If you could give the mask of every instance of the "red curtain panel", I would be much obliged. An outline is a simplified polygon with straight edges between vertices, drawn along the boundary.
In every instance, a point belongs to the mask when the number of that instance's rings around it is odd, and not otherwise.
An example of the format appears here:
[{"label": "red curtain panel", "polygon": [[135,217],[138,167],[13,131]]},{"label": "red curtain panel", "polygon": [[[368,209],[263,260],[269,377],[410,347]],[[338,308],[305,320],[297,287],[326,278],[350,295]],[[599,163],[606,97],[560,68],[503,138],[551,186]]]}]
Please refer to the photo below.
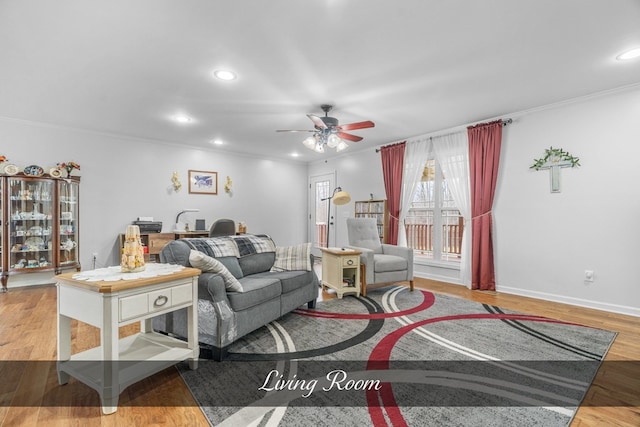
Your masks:
[{"label": "red curtain panel", "polygon": [[468,128],[471,196],[472,224],[471,279],[471,288],[478,290],[495,290],[495,274],[492,229],[493,224],[492,215],[492,209],[499,165],[503,122],[500,120],[492,122],[473,126]]},{"label": "red curtain panel", "polygon": [[389,230],[387,243],[397,245],[398,237],[399,216],[400,212],[402,183],[405,146],[405,142],[400,143],[387,146],[380,148],[384,182],[390,218],[389,219]]}]

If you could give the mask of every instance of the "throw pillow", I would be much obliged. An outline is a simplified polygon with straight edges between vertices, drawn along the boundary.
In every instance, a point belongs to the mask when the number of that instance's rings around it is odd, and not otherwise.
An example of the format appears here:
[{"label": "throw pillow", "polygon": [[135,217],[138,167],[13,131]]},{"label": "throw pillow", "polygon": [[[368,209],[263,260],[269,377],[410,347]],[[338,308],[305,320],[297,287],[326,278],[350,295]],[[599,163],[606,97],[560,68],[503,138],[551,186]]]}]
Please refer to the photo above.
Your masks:
[{"label": "throw pillow", "polygon": [[224,281],[226,290],[237,292],[244,292],[241,284],[230,272],[223,264],[214,258],[207,255],[199,251],[191,249],[189,257],[189,261],[192,266],[201,270],[204,272],[211,272],[220,274]]},{"label": "throw pillow", "polygon": [[311,243],[304,243],[295,246],[283,247],[276,247],[275,261],[270,271],[285,271],[300,270],[311,271],[312,269],[310,257]]}]

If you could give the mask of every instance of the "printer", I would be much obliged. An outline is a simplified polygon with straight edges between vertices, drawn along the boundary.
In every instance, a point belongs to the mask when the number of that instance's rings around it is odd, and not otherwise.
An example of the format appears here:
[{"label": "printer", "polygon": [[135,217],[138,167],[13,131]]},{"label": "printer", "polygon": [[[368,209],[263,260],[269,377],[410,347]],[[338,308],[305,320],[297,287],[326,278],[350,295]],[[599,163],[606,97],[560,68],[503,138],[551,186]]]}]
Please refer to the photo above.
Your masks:
[{"label": "printer", "polygon": [[139,227],[141,234],[156,233],[160,233],[162,229],[162,221],[153,221],[153,218],[145,218],[139,217],[138,220],[132,222],[133,225],[137,225]]}]

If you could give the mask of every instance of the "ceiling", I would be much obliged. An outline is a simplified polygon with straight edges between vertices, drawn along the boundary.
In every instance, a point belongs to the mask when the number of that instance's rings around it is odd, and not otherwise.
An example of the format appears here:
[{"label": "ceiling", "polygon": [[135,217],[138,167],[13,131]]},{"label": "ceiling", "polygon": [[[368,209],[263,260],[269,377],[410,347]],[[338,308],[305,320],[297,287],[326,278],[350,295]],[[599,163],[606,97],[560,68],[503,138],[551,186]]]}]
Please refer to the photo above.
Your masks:
[{"label": "ceiling", "polygon": [[[0,0],[0,117],[52,124],[156,141],[305,162],[311,162],[336,155],[334,149],[319,155],[300,144],[306,133],[275,133],[276,129],[313,129],[307,114],[323,115],[320,104],[334,104],[332,114],[343,124],[371,119],[377,126],[351,132],[365,139],[351,144],[347,152],[371,148],[413,136],[434,132],[640,82],[640,58],[622,63],[614,58],[628,48],[640,47],[640,0],[482,0],[396,0],[234,0],[113,0],[97,2],[82,0]],[[215,69],[228,69],[237,73],[237,79],[226,83],[211,76]],[[189,124],[178,124],[172,118],[181,113],[193,118]],[[211,145],[212,139],[222,139],[224,146]]]}]

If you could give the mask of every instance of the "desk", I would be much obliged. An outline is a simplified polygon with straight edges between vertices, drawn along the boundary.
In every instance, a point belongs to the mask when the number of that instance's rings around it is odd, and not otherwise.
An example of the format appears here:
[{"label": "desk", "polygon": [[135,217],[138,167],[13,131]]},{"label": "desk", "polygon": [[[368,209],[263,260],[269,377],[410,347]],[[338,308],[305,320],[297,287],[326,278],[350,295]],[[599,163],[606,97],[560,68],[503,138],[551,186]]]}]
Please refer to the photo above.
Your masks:
[{"label": "desk", "polygon": [[209,235],[209,231],[207,230],[204,230],[200,231],[176,231],[175,234],[175,239],[188,238],[204,237],[208,237]]},{"label": "desk", "polygon": [[[182,238],[207,237],[209,232],[205,230],[201,231],[188,231],[157,233],[141,233],[140,236],[143,246],[147,246],[147,252],[145,252],[145,262],[159,262],[159,255],[161,250],[168,242]],[[119,234],[119,248],[123,248],[124,244],[125,234]]]},{"label": "desk", "polygon": [[[130,385],[180,361],[189,359],[190,369],[196,369],[199,354],[197,316],[198,277],[201,271],[193,268],[185,268],[175,272],[148,278],[112,281],[91,281],[73,279],[74,273],[67,273],[56,276],[57,286],[57,367],[59,384],[67,384],[71,375],[100,393],[103,414],[110,414],[116,411],[120,393]],[[152,331],[152,317],[167,313],[187,307],[188,317],[188,342],[157,333]],[[72,318],[87,323],[100,329],[101,346],[71,355],[71,322]],[[134,322],[140,322],[141,332],[119,340],[119,327]]]}]

